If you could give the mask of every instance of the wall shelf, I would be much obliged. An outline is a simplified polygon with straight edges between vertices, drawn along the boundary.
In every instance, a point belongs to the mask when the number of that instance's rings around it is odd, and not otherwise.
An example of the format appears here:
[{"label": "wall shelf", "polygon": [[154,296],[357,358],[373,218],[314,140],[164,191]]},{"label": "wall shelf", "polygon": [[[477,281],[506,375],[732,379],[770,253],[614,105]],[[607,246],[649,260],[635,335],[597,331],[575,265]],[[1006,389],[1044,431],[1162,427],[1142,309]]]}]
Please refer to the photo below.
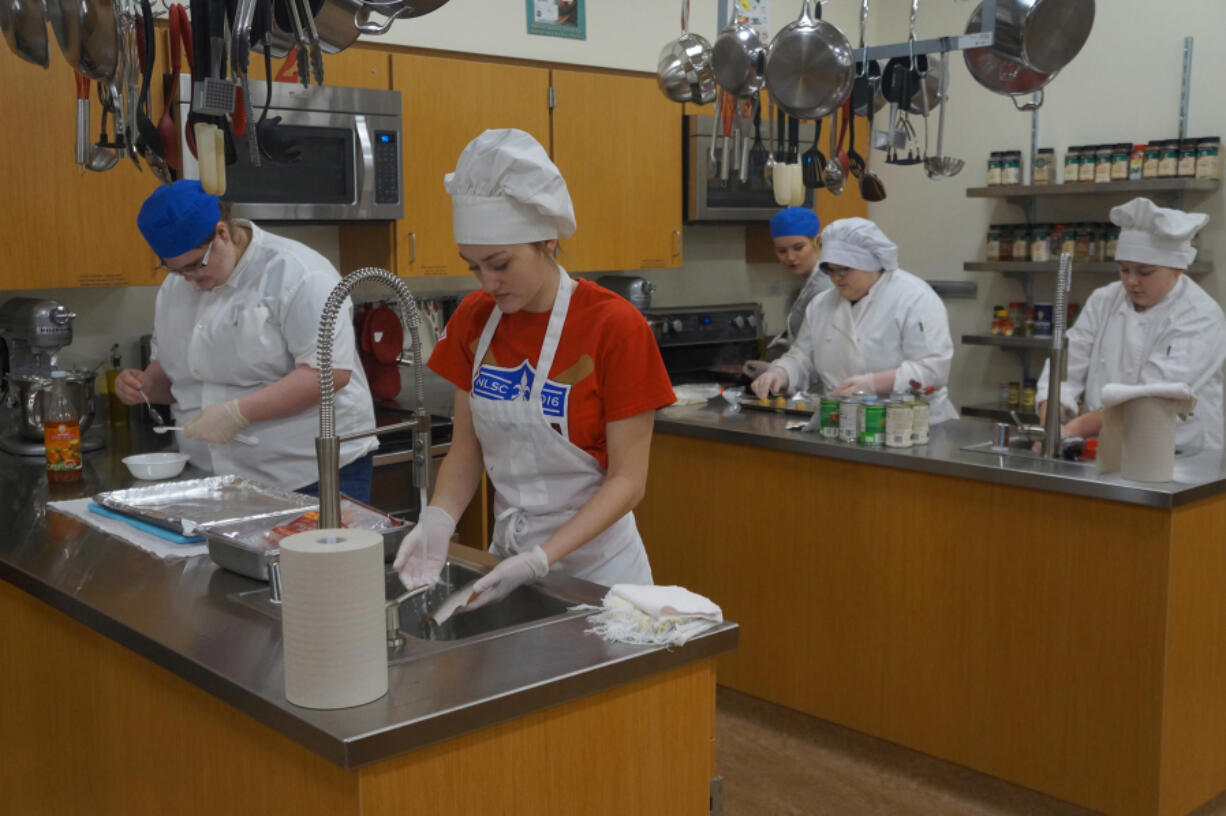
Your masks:
[{"label": "wall shelf", "polygon": [[[960,410],[963,417],[968,417],[989,419],[1001,422],[1013,422],[1009,408],[995,403],[987,403],[989,404],[967,405],[962,406]],[[1027,424],[1038,424],[1039,418],[1033,410],[1018,409],[1014,409],[1022,421]]]},{"label": "wall shelf", "polygon": [[1166,193],[1175,194],[1187,192],[1211,192],[1219,189],[1220,181],[1215,179],[1168,178],[1098,183],[1080,183],[1033,185],[1004,185],[967,188],[967,196],[971,198],[1006,198],[1013,199],[1067,196],[1116,195]]},{"label": "wall shelf", "polygon": [[1052,343],[1052,337],[989,335],[962,335],[961,342],[965,345],[971,345],[992,346],[1016,350],[1050,350]]},{"label": "wall shelf", "polygon": [[[1056,273],[1058,266],[1058,262],[998,261],[981,261],[979,262],[964,262],[963,267],[964,271],[1007,273]],[[1116,262],[1094,262],[1074,261],[1073,269],[1074,273],[1108,274],[1113,275],[1119,274]],[[1212,272],[1213,264],[1206,262],[1197,262],[1189,266],[1188,273],[1194,275],[1202,275]]]}]

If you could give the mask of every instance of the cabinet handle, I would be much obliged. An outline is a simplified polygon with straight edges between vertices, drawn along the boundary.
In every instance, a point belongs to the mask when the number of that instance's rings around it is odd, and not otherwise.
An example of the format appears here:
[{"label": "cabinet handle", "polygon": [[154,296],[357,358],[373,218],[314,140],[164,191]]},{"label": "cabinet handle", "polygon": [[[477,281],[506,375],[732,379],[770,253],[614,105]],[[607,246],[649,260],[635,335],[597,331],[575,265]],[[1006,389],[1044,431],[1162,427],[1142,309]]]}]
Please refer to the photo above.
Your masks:
[{"label": "cabinet handle", "polygon": [[672,231],[674,238],[674,246],[673,257],[676,257],[680,255],[682,250],[682,240],[681,230],[676,229]]},{"label": "cabinet handle", "polygon": [[415,263],[416,259],[416,236],[415,232],[410,232],[409,234],[411,242],[411,247],[410,264]]}]

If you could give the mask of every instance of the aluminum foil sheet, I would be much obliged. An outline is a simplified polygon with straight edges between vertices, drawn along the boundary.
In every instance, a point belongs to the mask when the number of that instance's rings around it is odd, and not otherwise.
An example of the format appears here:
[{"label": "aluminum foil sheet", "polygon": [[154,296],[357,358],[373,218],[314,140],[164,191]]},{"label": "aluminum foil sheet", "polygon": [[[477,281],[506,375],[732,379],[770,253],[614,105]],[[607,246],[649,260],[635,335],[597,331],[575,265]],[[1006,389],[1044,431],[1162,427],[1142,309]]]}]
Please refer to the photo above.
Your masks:
[{"label": "aluminum foil sheet", "polygon": [[300,512],[318,508],[318,499],[233,475],[224,475],[100,493],[93,498],[101,505],[142,519],[169,530],[192,536],[200,526],[280,515],[292,511]]}]

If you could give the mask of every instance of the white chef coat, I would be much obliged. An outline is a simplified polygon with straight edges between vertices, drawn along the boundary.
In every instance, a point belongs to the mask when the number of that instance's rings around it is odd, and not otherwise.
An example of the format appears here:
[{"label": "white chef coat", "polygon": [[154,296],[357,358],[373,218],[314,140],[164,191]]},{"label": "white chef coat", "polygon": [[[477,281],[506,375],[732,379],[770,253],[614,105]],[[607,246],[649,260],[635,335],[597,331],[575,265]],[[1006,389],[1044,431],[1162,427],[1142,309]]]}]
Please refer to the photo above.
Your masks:
[{"label": "white chef coat", "polygon": [[[247,220],[238,222],[252,230],[252,239],[226,283],[204,292],[181,275],[169,274],[156,295],[153,354],[171,380],[176,424],[185,425],[205,408],[238,398],[278,381],[300,365],[316,366],[316,343],[323,304],[341,277],[326,258],[303,244],[265,232]],[[313,440],[318,436],[318,408],[314,407],[293,416],[253,423],[241,433],[259,440],[254,446],[236,442],[216,446],[178,434],[179,447],[196,466],[217,474],[235,474],[294,490],[319,480]],[[336,323],[333,344],[333,368],[351,371],[348,384],[335,392],[336,433],[340,435],[374,427],[373,405],[365,375],[356,358],[351,300],[346,299]],[[379,445],[373,436],[341,444],[340,465],[351,463]]]},{"label": "white chef coat", "polygon": [[[1068,378],[1061,384],[1061,403],[1075,413],[1078,397],[1083,395],[1086,410],[1101,410],[1101,392],[1105,384],[1115,383],[1128,385],[1176,382],[1188,384],[1197,400],[1193,415],[1177,423],[1176,442],[1180,447],[1223,448],[1223,388],[1222,367],[1226,357],[1226,315],[1213,299],[1185,273],[1161,302],[1143,311],[1136,311],[1119,280],[1093,291],[1068,334]],[[1046,400],[1049,372],[1046,365],[1037,385],[1037,401]]]},{"label": "white chef coat", "polygon": [[833,288],[818,295],[807,307],[801,331],[789,351],[773,363],[787,370],[791,391],[821,390],[827,394],[851,376],[896,369],[893,390],[906,390],[911,379],[936,388],[930,401],[932,424],[957,417],[946,388],[953,351],[946,310],[940,298],[925,281],[901,269],[884,272],[866,295],[854,305]]},{"label": "white chef coat", "polygon": [[794,343],[799,334],[804,321],[806,310],[815,297],[825,291],[832,289],[833,285],[828,276],[819,270],[819,264],[815,263],[813,268],[790,308],[787,316],[785,329],[770,342],[770,346],[780,346],[786,350]]}]

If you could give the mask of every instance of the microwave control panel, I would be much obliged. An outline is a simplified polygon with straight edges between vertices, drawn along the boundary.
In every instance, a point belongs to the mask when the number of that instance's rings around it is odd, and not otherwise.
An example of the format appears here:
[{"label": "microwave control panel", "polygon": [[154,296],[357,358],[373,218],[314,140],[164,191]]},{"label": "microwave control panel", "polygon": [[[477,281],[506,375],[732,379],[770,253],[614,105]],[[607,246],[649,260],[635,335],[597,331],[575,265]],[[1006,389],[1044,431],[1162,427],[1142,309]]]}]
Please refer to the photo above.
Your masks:
[{"label": "microwave control panel", "polygon": [[400,199],[400,183],[398,135],[396,131],[378,130],[374,134],[374,156],[375,202],[379,204],[397,204]]},{"label": "microwave control panel", "polygon": [[644,309],[644,313],[660,347],[761,340],[763,331],[761,308],[756,304],[737,304],[695,309]]}]

